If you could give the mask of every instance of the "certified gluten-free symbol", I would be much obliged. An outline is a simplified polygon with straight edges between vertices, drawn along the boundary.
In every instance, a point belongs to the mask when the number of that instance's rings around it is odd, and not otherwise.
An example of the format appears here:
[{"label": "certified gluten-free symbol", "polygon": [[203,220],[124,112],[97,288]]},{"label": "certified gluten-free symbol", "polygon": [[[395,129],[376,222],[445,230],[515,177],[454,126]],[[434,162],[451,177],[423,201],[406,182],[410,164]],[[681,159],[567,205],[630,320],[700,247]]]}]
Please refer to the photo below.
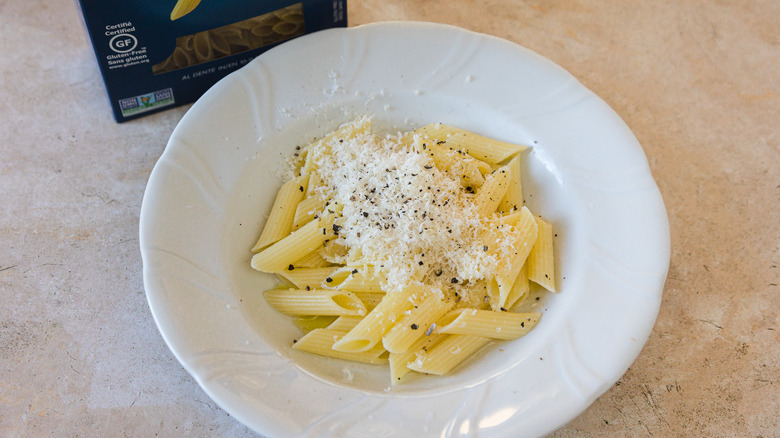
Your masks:
[{"label": "certified gluten-free symbol", "polygon": [[135,49],[137,45],[137,39],[131,34],[119,34],[112,37],[109,43],[110,48],[115,52],[120,53],[124,53],[129,52]]}]

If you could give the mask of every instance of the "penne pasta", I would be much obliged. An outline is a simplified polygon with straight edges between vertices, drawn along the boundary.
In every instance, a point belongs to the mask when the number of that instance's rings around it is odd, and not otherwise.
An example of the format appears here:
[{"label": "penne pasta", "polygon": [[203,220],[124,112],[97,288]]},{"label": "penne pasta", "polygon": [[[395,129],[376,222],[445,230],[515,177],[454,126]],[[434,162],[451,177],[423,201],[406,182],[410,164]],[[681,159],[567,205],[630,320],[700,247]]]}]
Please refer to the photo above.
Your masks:
[{"label": "penne pasta", "polygon": [[359,352],[368,350],[375,346],[402,316],[403,312],[412,308],[414,304],[413,299],[416,297],[420,298],[427,293],[426,289],[419,285],[412,285],[401,291],[389,294],[361,321],[332,347],[338,351],[351,352]]},{"label": "penne pasta", "polygon": [[321,198],[317,196],[313,196],[302,199],[296,206],[292,224],[292,230],[297,229],[314,219],[315,215],[324,209],[325,205],[325,201]]},{"label": "penne pasta", "polygon": [[433,159],[437,167],[448,175],[453,179],[459,181],[465,187],[477,188],[482,186],[485,180],[475,159],[464,152],[459,152],[434,144],[429,144],[426,149]]},{"label": "penne pasta", "polygon": [[356,326],[363,318],[362,316],[343,315],[338,317],[327,326],[328,329],[346,332],[350,330]]},{"label": "penne pasta", "polygon": [[[527,261],[519,272],[515,280],[504,304],[506,310],[511,310],[527,298],[530,292],[530,285],[527,272]],[[500,310],[500,307],[492,309],[495,310]]]},{"label": "penne pasta", "polygon": [[478,350],[490,342],[489,338],[465,335],[449,335],[437,345],[427,351],[425,355],[420,355],[413,361],[407,365],[408,368],[418,372],[439,375],[443,375],[449,372]]},{"label": "penne pasta", "polygon": [[359,352],[345,352],[332,349],[333,345],[337,342],[344,336],[345,332],[336,330],[324,329],[315,329],[304,336],[293,344],[293,349],[335,358],[371,364],[385,364],[389,361],[381,344],[377,345],[373,348]]},{"label": "penne pasta", "polygon": [[[505,341],[524,336],[537,325],[542,314],[510,312],[530,294],[530,280],[554,289],[552,227],[524,206],[521,179],[521,146],[493,140],[442,124],[429,125],[409,133],[380,137],[372,132],[369,118],[360,118],[296,151],[295,176],[281,188],[250,263],[254,269],[275,274],[289,289],[276,288],[265,292],[266,301],[280,312],[295,317],[295,323],[306,333],[292,348],[330,357],[369,363],[388,363],[393,384],[400,383],[411,371],[439,375],[448,373],[492,340]],[[283,14],[259,17],[234,31],[214,33],[227,41],[241,33],[260,39],[301,26],[300,14],[289,10]]]},{"label": "penne pasta", "polygon": [[368,312],[362,301],[354,294],[348,291],[285,289],[272,289],[265,292],[266,301],[279,312],[290,315],[322,315],[329,316],[352,315],[364,315]]},{"label": "penne pasta", "polygon": [[498,302],[499,308],[505,308],[507,299],[512,286],[528,256],[537,237],[538,229],[537,225],[532,213],[526,207],[522,207],[520,211],[521,214],[515,226],[519,231],[520,235],[513,245],[513,253],[508,257],[502,260],[495,278],[499,289],[499,298]]},{"label": "penne pasta", "polygon": [[369,312],[372,310],[384,299],[385,293],[362,292],[352,292],[363,302]]},{"label": "penne pasta", "polygon": [[399,383],[411,370],[408,366],[415,360],[426,355],[429,350],[433,348],[445,339],[448,335],[436,334],[428,334],[417,340],[407,351],[400,353],[389,353],[389,362],[391,377],[391,381],[395,384]]},{"label": "penne pasta", "polygon": [[505,166],[496,170],[486,178],[485,183],[477,192],[474,202],[479,212],[484,215],[488,215],[495,212],[501,201],[505,195],[509,186],[509,177],[510,173],[507,167]]},{"label": "penne pasta", "polygon": [[338,267],[316,267],[314,268],[296,268],[292,270],[284,270],[277,273],[277,274],[292,283],[296,288],[303,289],[307,289],[322,288],[324,282],[326,285],[326,280],[331,274],[339,269]]},{"label": "penne pasta", "polygon": [[521,158],[519,154],[510,160],[506,167],[508,171],[508,185],[507,190],[498,207],[499,211],[509,213],[519,210],[524,204],[522,191],[521,170]]},{"label": "penne pasta", "polygon": [[536,220],[538,228],[538,237],[528,257],[528,278],[551,292],[556,292],[554,269],[553,242],[553,225],[537,216]]},{"label": "penne pasta", "polygon": [[330,276],[332,281],[327,284],[326,287],[336,288],[349,290],[353,292],[360,292],[383,293],[380,281],[380,277],[375,274],[375,270],[369,266],[354,267],[350,266],[346,266],[334,272]]},{"label": "penne pasta", "polygon": [[414,132],[425,135],[430,139],[444,142],[443,144],[450,148],[464,151],[473,157],[489,164],[497,164],[525,150],[526,146],[518,145],[487,138],[463,129],[453,127],[438,123],[436,124],[430,124],[416,130]]},{"label": "penne pasta", "polygon": [[334,266],[326,260],[320,255],[318,250],[315,250],[297,260],[292,264],[296,268],[314,268]]},{"label": "penne pasta", "polygon": [[382,340],[385,349],[391,353],[401,353],[406,351],[426,333],[431,325],[444,315],[455,303],[442,300],[442,297],[435,293],[430,293],[420,303],[415,305],[406,315],[385,334]]},{"label": "penne pasta", "polygon": [[506,340],[516,339],[526,334],[535,327],[541,317],[541,313],[522,313],[461,308],[451,312],[437,322],[434,333],[467,335]]},{"label": "penne pasta", "polygon": [[321,246],[327,240],[332,236],[333,215],[325,215],[309,223],[253,256],[251,262],[251,266],[258,271],[272,273],[278,272],[289,268],[295,262]]},{"label": "penne pasta", "polygon": [[254,253],[275,242],[280,240],[290,234],[297,205],[303,197],[308,181],[308,174],[300,177],[292,179],[283,185],[277,194],[267,221],[258,240],[252,249]]}]

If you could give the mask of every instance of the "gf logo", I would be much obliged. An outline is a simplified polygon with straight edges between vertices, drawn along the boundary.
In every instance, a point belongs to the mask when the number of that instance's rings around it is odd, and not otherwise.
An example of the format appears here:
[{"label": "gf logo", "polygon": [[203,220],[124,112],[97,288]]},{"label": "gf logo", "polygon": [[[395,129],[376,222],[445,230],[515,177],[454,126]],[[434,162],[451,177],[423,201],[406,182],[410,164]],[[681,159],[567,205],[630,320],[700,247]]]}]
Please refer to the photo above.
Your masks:
[{"label": "gf logo", "polygon": [[137,39],[133,35],[129,34],[119,34],[112,37],[109,43],[110,48],[115,52],[120,53],[124,53],[129,52],[135,49],[137,45]]}]

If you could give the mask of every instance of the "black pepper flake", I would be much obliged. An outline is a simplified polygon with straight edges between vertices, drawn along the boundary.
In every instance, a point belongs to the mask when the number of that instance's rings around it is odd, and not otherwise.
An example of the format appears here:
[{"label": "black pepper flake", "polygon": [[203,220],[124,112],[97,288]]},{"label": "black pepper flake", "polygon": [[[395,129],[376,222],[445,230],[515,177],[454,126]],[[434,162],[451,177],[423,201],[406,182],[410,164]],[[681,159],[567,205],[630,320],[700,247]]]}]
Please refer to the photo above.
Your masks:
[{"label": "black pepper flake", "polygon": [[304,190],[303,186],[299,186],[299,191],[303,192]]},{"label": "black pepper flake", "polygon": [[293,344],[297,343],[297,339],[293,339]]},{"label": "black pepper flake", "polygon": [[447,143],[443,140],[440,140],[439,142],[438,140],[436,144],[442,144]]},{"label": "black pepper flake", "polygon": [[417,324],[413,323],[412,323],[410,327],[412,330],[416,330],[420,327]]},{"label": "black pepper flake", "polygon": [[442,275],[442,271],[443,270],[439,269],[438,270],[434,272],[437,277]]},{"label": "black pepper flake", "polygon": [[453,277],[451,280],[451,283],[455,284],[458,283],[458,279]]},{"label": "black pepper flake", "polygon": [[500,311],[505,312],[508,310],[503,307],[502,308],[501,306]]},{"label": "black pepper flake", "polygon": [[426,165],[423,167],[428,170],[432,169],[433,167],[434,166]]},{"label": "black pepper flake", "polygon": [[483,251],[487,252],[488,250],[488,246],[486,245],[483,246]]},{"label": "black pepper flake", "polygon": [[356,269],[354,269],[350,272],[353,274],[357,274],[358,272],[358,270]]},{"label": "black pepper flake", "polygon": [[332,228],[335,234],[338,235],[339,232],[342,227],[336,224],[333,224]]},{"label": "black pepper flake", "polygon": [[418,265],[422,266],[424,264],[423,261],[419,261],[418,264]]},{"label": "black pepper flake", "polygon": [[328,277],[324,280],[328,283],[330,283],[334,280],[330,277]]},{"label": "black pepper flake", "polygon": [[294,266],[295,265],[291,264],[288,266],[288,270],[294,270]]},{"label": "black pepper flake", "polygon": [[305,288],[305,290],[309,291],[311,290],[310,286],[307,285]]},{"label": "black pepper flake", "polygon": [[523,329],[524,327],[524,322],[520,322],[522,323],[520,324]]},{"label": "black pepper flake", "polygon": [[367,218],[369,215],[369,214],[370,213],[366,212],[361,213],[363,214],[363,216]]},{"label": "black pepper flake", "polygon": [[343,143],[344,140],[343,139],[339,139],[339,143]]}]

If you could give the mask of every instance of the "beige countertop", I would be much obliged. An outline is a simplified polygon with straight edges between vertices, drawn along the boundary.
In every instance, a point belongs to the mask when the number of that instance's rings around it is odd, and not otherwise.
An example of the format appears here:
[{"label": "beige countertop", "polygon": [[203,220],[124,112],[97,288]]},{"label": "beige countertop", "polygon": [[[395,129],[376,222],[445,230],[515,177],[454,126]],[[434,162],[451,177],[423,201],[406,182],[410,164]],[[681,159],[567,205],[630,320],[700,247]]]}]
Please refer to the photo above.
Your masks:
[{"label": "beige countertop", "polygon": [[[780,1],[530,1],[488,0],[479,2],[348,0],[350,25],[387,20],[418,20],[448,23],[517,42],[562,65],[620,113],[642,144],[666,204],[671,225],[672,257],[658,320],[642,353],[622,379],[571,423],[554,433],[554,437],[593,436],[780,436],[780,343],[778,317],[780,286]],[[251,432],[212,402],[168,350],[155,326],[144,295],[138,239],[139,212],[146,181],[171,132],[188,108],[180,107],[121,125],[113,123],[101,79],[72,2],[0,1],[0,436],[252,436]]]}]

